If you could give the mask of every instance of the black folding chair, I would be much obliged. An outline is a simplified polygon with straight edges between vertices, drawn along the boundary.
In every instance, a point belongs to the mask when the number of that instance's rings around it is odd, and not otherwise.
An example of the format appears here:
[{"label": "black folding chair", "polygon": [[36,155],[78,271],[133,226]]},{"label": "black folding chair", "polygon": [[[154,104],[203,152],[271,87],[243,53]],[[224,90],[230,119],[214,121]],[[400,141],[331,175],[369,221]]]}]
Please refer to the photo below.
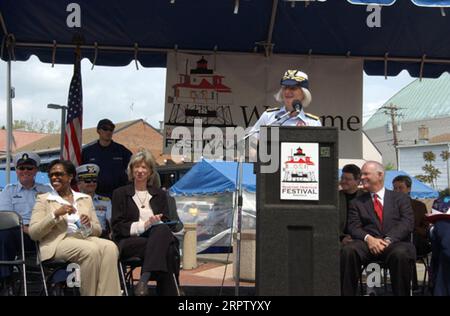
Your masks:
[{"label": "black folding chair", "polygon": [[[133,278],[133,271],[137,268],[143,266],[143,261],[138,257],[131,257],[126,259],[119,259],[119,271],[125,295],[125,296],[129,296],[128,287],[134,292],[134,281],[138,281]],[[175,257],[175,271],[173,274],[173,278],[177,288],[178,295],[179,297],[181,292],[179,286],[179,277],[180,257],[179,244],[178,240],[172,245]],[[151,280],[155,280],[152,277]]]},{"label": "black folding chair", "polygon": [[[37,259],[39,264],[42,279],[43,291],[46,297],[50,295],[49,288],[52,289],[51,293],[55,296],[64,296],[64,290],[66,287],[66,278],[67,274],[63,273],[65,278],[58,283],[62,285],[59,287],[55,287],[55,282],[54,280],[57,273],[61,272],[66,272],[67,267],[70,263],[63,260],[54,259],[50,259],[42,261],[38,242],[36,242]],[[79,294],[74,287],[73,290],[73,295],[76,296]],[[47,276],[45,275],[47,271]]]},{"label": "black folding chair", "polygon": [[128,289],[129,288],[133,291],[134,280],[135,281],[136,281],[133,277],[133,271],[137,268],[142,266],[142,260],[138,257],[132,257],[127,259],[119,260],[119,270],[122,283],[125,295],[125,296],[129,296]]},{"label": "black folding chair", "polygon": [[23,276],[23,281],[24,295],[27,296],[27,285],[26,274],[25,253],[22,217],[17,213],[13,211],[0,211],[0,230],[18,229],[20,232],[20,256],[16,256],[13,260],[0,260],[0,266],[10,266],[17,267]]},{"label": "black folding chair", "polygon": [[431,252],[430,253],[422,255],[417,255],[417,256],[416,260],[423,264],[424,268],[424,274],[422,284],[422,289],[421,291],[422,295],[425,295],[425,291],[428,286],[426,280],[427,282],[427,275],[428,277],[428,281],[430,278],[429,279],[430,265],[430,261],[429,256]]}]

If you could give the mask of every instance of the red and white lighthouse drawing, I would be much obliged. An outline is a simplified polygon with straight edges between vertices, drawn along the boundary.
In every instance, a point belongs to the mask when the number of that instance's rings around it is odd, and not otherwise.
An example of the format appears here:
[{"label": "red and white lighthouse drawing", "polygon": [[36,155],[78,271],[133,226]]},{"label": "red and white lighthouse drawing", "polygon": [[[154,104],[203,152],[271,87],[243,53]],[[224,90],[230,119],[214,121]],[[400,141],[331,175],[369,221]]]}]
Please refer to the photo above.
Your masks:
[{"label": "red and white lighthouse drawing", "polygon": [[314,168],[315,164],[311,159],[311,157],[305,155],[302,148],[298,147],[295,153],[292,153],[284,163],[283,173],[284,172],[283,182],[317,182]]},{"label": "red and white lighthouse drawing", "polygon": [[280,199],[285,200],[319,200],[319,148],[318,143],[299,143],[281,142],[281,161],[280,184]]},{"label": "red and white lighthouse drawing", "polygon": [[232,116],[230,107],[233,103],[232,89],[225,84],[225,76],[215,73],[213,69],[208,68],[208,62],[203,55],[196,63],[196,68],[189,69],[189,61],[187,58],[184,73],[178,73],[178,82],[172,86],[172,95],[168,96],[168,103],[173,105],[168,120],[164,124],[178,126],[193,126],[194,119],[202,119],[202,123],[204,127],[212,126],[221,127],[235,127]]}]

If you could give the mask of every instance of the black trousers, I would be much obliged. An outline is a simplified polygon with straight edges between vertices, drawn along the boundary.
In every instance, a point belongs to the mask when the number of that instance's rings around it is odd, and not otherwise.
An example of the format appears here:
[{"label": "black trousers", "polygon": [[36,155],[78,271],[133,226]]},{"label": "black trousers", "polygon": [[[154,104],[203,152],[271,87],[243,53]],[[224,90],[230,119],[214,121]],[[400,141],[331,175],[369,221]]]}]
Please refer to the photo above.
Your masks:
[{"label": "black trousers", "polygon": [[367,245],[364,241],[359,240],[355,240],[342,247],[340,259],[341,269],[341,294],[345,296],[352,296],[356,295],[362,266],[366,266],[368,263],[379,260],[383,261],[389,269],[391,278],[393,294],[399,296],[407,296],[410,292],[410,285],[412,274],[412,266],[415,262],[416,254],[414,244],[407,242],[398,242],[390,244],[381,255],[376,256],[371,254]]},{"label": "black trousers", "polygon": [[152,279],[156,280],[157,284],[157,294],[164,296],[173,296],[178,295],[174,275],[177,279],[179,270],[178,247],[178,241],[173,235],[167,225],[158,225],[151,228],[148,237],[140,237],[134,236],[124,239],[119,242],[120,258],[125,259],[133,257],[140,257],[143,261],[142,272],[150,272]]}]

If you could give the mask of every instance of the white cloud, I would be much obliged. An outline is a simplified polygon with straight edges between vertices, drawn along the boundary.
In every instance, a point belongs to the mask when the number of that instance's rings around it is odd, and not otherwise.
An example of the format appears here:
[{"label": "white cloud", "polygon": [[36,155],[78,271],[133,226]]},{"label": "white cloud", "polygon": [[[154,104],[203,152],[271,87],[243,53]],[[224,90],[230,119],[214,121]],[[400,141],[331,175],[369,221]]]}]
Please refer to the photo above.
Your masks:
[{"label": "white cloud", "polygon": [[[159,127],[159,120],[163,119],[165,87],[165,69],[159,68],[148,68],[140,67],[137,71],[134,62],[125,67],[103,67],[97,66],[91,71],[91,63],[87,60],[83,60],[82,67],[84,127],[94,127],[99,119],[107,117],[116,122],[142,118],[146,118],[150,124]],[[56,65],[53,69],[50,64],[43,64],[35,56],[26,62],[12,62],[12,83],[16,92],[16,97],[13,101],[13,119],[21,119],[28,120],[33,119],[60,120],[60,112],[45,108],[48,103],[67,104],[68,91],[74,67],[70,65]],[[6,125],[5,88],[0,91],[0,125]],[[6,62],[0,62],[0,74],[4,74],[6,70]],[[0,76],[0,88],[5,86],[5,76]],[[133,111],[129,107],[134,102]]]}]

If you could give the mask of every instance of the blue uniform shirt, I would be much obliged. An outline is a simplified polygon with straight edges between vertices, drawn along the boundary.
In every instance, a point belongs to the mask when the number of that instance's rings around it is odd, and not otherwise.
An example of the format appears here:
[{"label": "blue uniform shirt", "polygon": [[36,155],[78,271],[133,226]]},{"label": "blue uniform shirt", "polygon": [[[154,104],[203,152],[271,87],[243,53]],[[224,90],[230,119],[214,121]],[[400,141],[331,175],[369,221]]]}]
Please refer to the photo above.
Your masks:
[{"label": "blue uniform shirt", "polygon": [[[277,121],[277,119],[287,112],[285,106],[274,109],[269,109],[264,112],[259,119],[252,128],[249,133],[259,130],[261,126],[269,125],[274,126],[322,126],[319,117],[308,113],[304,113],[303,108],[298,115],[293,117],[287,116]],[[259,132],[256,132],[257,136],[259,139]]]},{"label": "blue uniform shirt", "polygon": [[51,192],[52,190],[51,186],[38,183],[36,183],[32,188],[28,189],[25,188],[19,183],[15,184],[8,184],[0,194],[0,211],[14,211],[18,213],[22,216],[24,225],[28,225],[30,221],[33,208],[35,204],[36,195],[44,193]]},{"label": "blue uniform shirt", "polygon": [[111,201],[109,198],[105,197],[95,194],[93,198],[93,203],[95,208],[96,214],[101,226],[103,231],[107,231],[107,221],[111,221],[111,211],[112,207],[111,205]]},{"label": "blue uniform shirt", "polygon": [[97,142],[83,149],[82,154],[82,164],[93,163],[99,166],[100,170],[98,176],[98,184],[96,192],[101,195],[112,198],[112,194],[115,189],[128,183],[128,178],[126,174],[126,169],[132,154],[126,147],[113,141],[109,146],[105,147],[101,146],[97,140]]}]

